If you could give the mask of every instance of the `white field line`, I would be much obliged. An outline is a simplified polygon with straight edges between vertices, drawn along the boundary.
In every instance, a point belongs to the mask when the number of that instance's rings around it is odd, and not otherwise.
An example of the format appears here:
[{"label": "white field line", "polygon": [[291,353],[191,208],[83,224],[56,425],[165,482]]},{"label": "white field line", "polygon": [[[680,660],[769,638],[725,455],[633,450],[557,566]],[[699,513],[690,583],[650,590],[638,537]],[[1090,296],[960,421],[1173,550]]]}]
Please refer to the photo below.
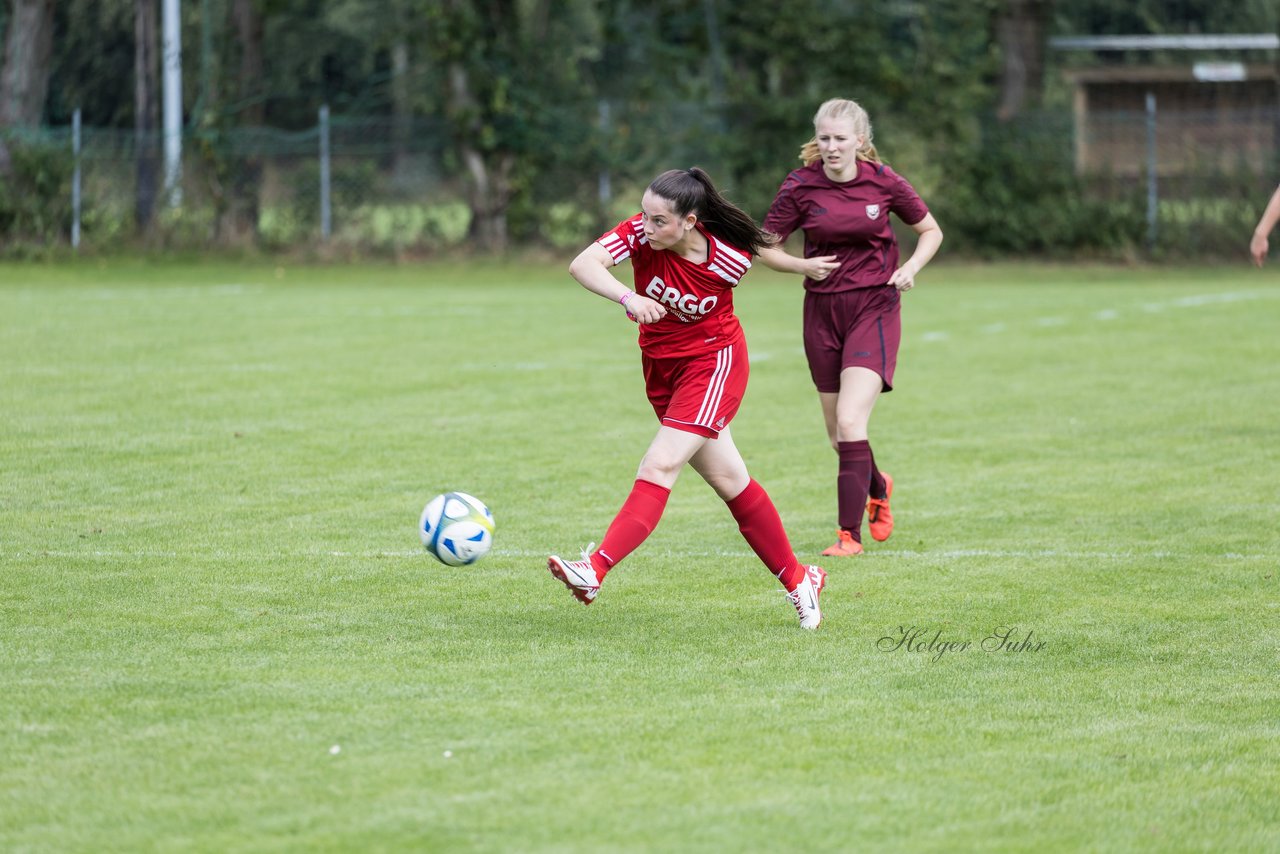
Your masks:
[{"label": "white field line", "polygon": [[[417,558],[425,555],[422,549],[342,551],[204,551],[193,550],[63,550],[0,552],[0,558],[74,558],[139,559],[146,558],[185,559],[193,556],[218,559],[270,558],[308,558],[335,557],[365,559],[392,558]],[[888,558],[958,559],[971,558],[1008,558],[1031,559],[1048,558],[1119,561],[1149,558],[1176,559],[1193,557],[1190,553],[1156,550],[987,549],[955,549],[927,550],[883,548],[875,547],[859,559]],[[692,559],[715,558],[753,558],[755,553],[745,548],[707,551],[648,551],[649,556]],[[501,557],[544,559],[552,552],[523,549],[494,548],[489,554]],[[1224,553],[1219,555],[1196,555],[1203,560],[1234,560],[1275,559],[1280,556],[1269,554]],[[577,556],[580,546],[561,550],[559,554]]]},{"label": "white field line", "polygon": [[228,283],[224,284],[192,285],[180,285],[155,287],[143,284],[135,287],[126,286],[102,287],[84,291],[88,298],[102,300],[148,300],[159,297],[189,297],[194,295],[209,296],[237,296],[262,293],[264,286],[249,284]]},{"label": "white field line", "polygon": [[[1136,309],[1148,314],[1161,313],[1169,309],[1184,308],[1196,308],[1217,304],[1223,304],[1269,298],[1275,296],[1269,292],[1258,292],[1235,292],[1192,295],[1161,302],[1144,303]],[[1073,318],[1060,316],[1042,316],[1034,319],[1034,323],[1041,327],[1055,327],[1068,325]],[[940,342],[950,339],[950,332],[931,330],[920,333],[918,337],[924,342]],[[1118,319],[1121,315],[1121,311],[1109,308],[1095,312],[1091,315],[1094,320],[1108,321]],[[1008,327],[1006,323],[998,322],[982,326],[980,331],[989,334],[1004,332]]]},{"label": "white field line", "polygon": [[[887,557],[902,558],[937,558],[952,559],[981,557],[1004,558],[1057,558],[1087,560],[1129,560],[1143,558],[1177,559],[1194,557],[1190,553],[1159,550],[1084,551],[1061,549],[963,549],[923,550],[874,547],[861,556],[865,558]],[[665,557],[711,558],[715,557],[754,558],[755,553],[747,549],[710,551],[652,551],[653,556]],[[1243,560],[1248,559],[1273,559],[1280,556],[1263,553],[1255,554],[1225,553],[1220,555],[1202,556],[1208,559]],[[548,553],[535,551],[514,549],[494,549],[490,554],[514,557],[546,557]],[[570,549],[559,553],[576,555],[580,549]],[[406,554],[419,554],[415,551]]]}]

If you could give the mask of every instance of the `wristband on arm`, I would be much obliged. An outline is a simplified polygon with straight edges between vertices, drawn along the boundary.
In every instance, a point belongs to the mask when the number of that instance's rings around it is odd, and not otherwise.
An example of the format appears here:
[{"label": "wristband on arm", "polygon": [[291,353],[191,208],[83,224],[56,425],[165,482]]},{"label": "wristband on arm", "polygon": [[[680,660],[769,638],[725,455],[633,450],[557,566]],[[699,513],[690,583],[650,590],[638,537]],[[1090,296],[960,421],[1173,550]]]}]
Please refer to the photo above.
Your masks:
[{"label": "wristband on arm", "polygon": [[632,314],[626,305],[628,300],[636,294],[632,291],[628,290],[619,300],[619,304],[623,306],[625,312],[628,318],[638,323],[636,316]]}]

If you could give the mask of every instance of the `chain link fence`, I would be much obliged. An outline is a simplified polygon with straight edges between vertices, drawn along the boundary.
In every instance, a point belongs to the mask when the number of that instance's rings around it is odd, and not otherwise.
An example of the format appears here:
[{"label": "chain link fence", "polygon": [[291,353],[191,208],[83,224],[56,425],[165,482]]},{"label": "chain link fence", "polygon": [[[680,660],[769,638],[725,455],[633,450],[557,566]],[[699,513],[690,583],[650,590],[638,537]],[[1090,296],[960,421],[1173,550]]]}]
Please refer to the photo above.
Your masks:
[{"label": "chain link fence", "polygon": [[456,175],[447,171],[446,129],[438,122],[399,123],[381,117],[321,121],[314,128],[293,132],[262,127],[185,133],[176,192],[167,186],[160,137],[99,128],[81,131],[78,155],[61,128],[47,131],[41,144],[62,149],[79,169],[79,248],[102,250],[132,239],[173,247],[230,246],[251,243],[273,250],[329,243],[375,251],[413,248],[428,251],[462,243],[466,236],[468,217],[464,188]]},{"label": "chain link fence", "polygon": [[[274,251],[327,248],[355,253],[429,253],[466,245],[471,216],[468,179],[444,119],[338,116],[326,119],[322,112],[312,128],[291,132],[268,128],[198,129],[185,132],[178,194],[166,193],[161,139],[113,129],[61,127],[3,134],[12,176],[0,183],[0,247],[68,246],[91,253],[126,246],[191,249],[252,245]],[[895,135],[892,117],[878,124],[877,140],[890,154],[890,162],[917,185],[948,231],[949,252],[968,254],[1073,253],[1182,257],[1238,255],[1279,176],[1280,111],[1254,112],[1224,124],[1223,112],[1159,117],[1143,111],[1111,112],[1080,128],[1060,112],[1031,115],[1015,123],[983,122],[979,144],[923,142]],[[609,219],[632,213],[645,180],[662,169],[698,163],[754,189],[734,197],[760,218],[798,145],[751,171],[724,141],[726,121],[696,105],[659,114],[601,104],[598,115],[577,116],[560,142],[566,149],[530,176],[516,168],[513,237],[560,246],[578,245]]]}]

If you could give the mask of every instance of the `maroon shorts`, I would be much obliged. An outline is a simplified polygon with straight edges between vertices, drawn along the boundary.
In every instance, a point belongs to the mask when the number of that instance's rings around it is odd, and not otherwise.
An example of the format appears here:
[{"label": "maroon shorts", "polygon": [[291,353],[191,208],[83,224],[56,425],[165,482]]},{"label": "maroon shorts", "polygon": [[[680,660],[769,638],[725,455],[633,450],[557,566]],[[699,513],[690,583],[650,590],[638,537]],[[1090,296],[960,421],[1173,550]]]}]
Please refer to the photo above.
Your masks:
[{"label": "maroon shorts", "polygon": [[745,343],[739,342],[712,353],[691,357],[660,359],[641,356],[648,397],[662,425],[712,438],[725,428],[736,414],[746,390],[749,368]]},{"label": "maroon shorts", "polygon": [[812,379],[819,392],[835,393],[840,390],[840,373],[844,368],[864,366],[882,377],[884,391],[892,390],[893,377],[901,335],[900,294],[895,286],[885,285],[830,293],[806,292],[803,311],[803,337]]}]

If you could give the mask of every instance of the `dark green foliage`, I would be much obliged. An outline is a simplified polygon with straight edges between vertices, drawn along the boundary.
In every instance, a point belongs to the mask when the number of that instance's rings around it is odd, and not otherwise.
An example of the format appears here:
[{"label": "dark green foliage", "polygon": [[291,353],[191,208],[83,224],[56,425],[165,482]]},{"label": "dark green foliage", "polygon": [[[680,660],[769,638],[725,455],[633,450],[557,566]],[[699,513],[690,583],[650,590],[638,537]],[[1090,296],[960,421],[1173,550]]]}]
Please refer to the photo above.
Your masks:
[{"label": "dark green foliage", "polygon": [[0,178],[0,247],[15,242],[31,242],[47,245],[64,239],[69,232],[71,217],[70,189],[74,163],[66,148],[42,142],[10,140],[7,144],[11,168],[11,173]]},{"label": "dark green foliage", "polygon": [[988,119],[978,145],[952,148],[944,190],[928,201],[948,236],[948,250],[986,255],[1092,253],[1114,254],[1142,244],[1145,232],[1140,189],[1109,199],[1092,192],[1076,174],[1073,166],[1069,116],[1038,114],[1022,122],[1003,124]]},{"label": "dark green foliage", "polygon": [[1225,3],[1214,0],[1180,0],[1176,4],[1163,0],[1132,0],[1120,4],[1112,0],[1073,0],[1057,3],[1056,8],[1059,29],[1064,32],[1103,35],[1255,33],[1275,32],[1280,20],[1280,9],[1274,0],[1235,0]]},{"label": "dark green foliage", "polygon": [[[569,0],[531,3],[513,0],[253,0],[263,26],[261,79],[239,80],[243,45],[231,20],[232,0],[193,0],[182,5],[187,206],[208,205],[193,217],[221,224],[250,222],[258,211],[296,222],[298,236],[316,233],[315,167],[290,158],[314,159],[317,109],[328,104],[334,120],[334,225],[338,229],[354,208],[394,201],[424,209],[466,200],[474,216],[498,210],[514,243],[540,243],[582,221],[606,226],[655,173],[671,167],[703,166],[734,201],[761,217],[811,131],[812,112],[827,97],[854,97],[870,111],[883,157],[921,189],[949,236],[946,251],[1127,254],[1146,246],[1145,188],[1140,181],[1074,175],[1067,114],[1004,126],[980,119],[995,110],[1003,60],[995,27],[1011,0],[797,0],[784,4],[722,0]],[[80,107],[86,129],[134,130],[133,0],[62,0],[58,5],[46,123],[62,128]],[[1216,163],[1199,174],[1197,185],[1163,185],[1155,253],[1226,251],[1255,220],[1272,179]],[[1054,2],[1049,34],[1274,33],[1280,21],[1276,0],[1136,2]],[[69,192],[42,208],[16,184],[4,187],[0,240],[38,240],[65,227]],[[99,212],[132,207],[134,160],[120,157],[85,200]],[[1059,72],[1070,62],[1187,63],[1188,55],[1070,56],[1050,51],[1045,103],[1068,97]],[[274,170],[306,178],[253,195]],[[343,136],[341,123],[390,123],[394,112],[399,132],[373,127]],[[357,176],[336,164],[365,158],[374,174]],[[247,125],[289,132],[297,138],[284,143]],[[1225,59],[1275,61],[1273,52]],[[602,201],[599,189],[607,175],[613,198]],[[49,169],[69,172],[69,158]]]},{"label": "dark green foliage", "polygon": [[132,127],[134,120],[134,13],[132,0],[70,0],[55,5],[55,41],[49,93],[48,118],[51,123],[68,124],[75,108],[80,108],[87,126]]}]

